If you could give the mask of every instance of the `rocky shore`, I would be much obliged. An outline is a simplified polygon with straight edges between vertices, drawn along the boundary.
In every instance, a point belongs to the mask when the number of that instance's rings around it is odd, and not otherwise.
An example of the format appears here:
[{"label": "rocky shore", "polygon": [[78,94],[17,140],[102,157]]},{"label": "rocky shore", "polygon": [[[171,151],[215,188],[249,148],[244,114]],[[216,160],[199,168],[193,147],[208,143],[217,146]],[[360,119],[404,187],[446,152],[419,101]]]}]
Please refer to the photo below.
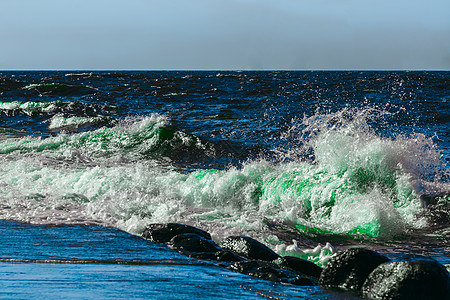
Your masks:
[{"label": "rocky shore", "polygon": [[353,296],[371,299],[450,299],[450,275],[445,267],[431,258],[419,256],[411,256],[396,260],[391,260],[384,256],[371,250],[362,248],[351,248],[339,253],[331,259],[323,269],[310,261],[292,256],[280,256],[269,248],[256,240],[245,236],[231,236],[224,239],[218,245],[213,241],[209,233],[198,228],[187,225],[174,223],[165,224],[150,224],[141,236],[155,243],[165,243],[171,248],[183,254],[193,258],[212,261],[225,268],[241,273],[266,280],[304,286],[313,286],[318,285],[325,289],[339,292]]}]

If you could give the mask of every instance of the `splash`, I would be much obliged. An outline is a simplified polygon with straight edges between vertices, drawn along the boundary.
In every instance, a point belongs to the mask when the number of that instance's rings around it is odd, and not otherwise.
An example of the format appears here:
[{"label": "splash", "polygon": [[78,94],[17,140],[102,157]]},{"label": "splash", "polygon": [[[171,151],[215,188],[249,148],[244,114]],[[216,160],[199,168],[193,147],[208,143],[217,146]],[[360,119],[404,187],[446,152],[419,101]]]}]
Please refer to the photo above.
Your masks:
[{"label": "splash", "polygon": [[291,245],[281,244],[276,246],[275,249],[278,254],[282,256],[293,256],[308,260],[313,262],[322,267],[324,267],[332,257],[336,256],[336,253],[334,249],[331,244],[327,242],[324,246],[318,245],[312,249],[302,249],[298,247],[297,241],[293,240]]},{"label": "splash", "polygon": [[65,117],[62,115],[55,115],[50,119],[50,123],[48,127],[50,131],[72,131],[83,127],[95,125],[104,125],[110,123],[112,120],[112,118],[103,116],[89,117],[79,117],[77,116]]},{"label": "splash", "polygon": [[[152,115],[148,117],[126,119],[113,127],[102,127],[96,130],[75,134],[61,134],[55,137],[43,138],[30,137],[11,139],[0,141],[0,154],[9,154],[42,153],[49,157],[70,160],[74,152],[86,157],[95,158],[101,160],[116,158],[120,158],[136,160],[148,157],[169,157],[181,149],[195,148],[199,150],[206,148],[199,138],[173,129],[167,125],[166,118],[158,115]],[[50,125],[56,127],[69,124],[72,126],[77,125],[88,123],[99,120],[88,118],[60,118],[58,115]]]},{"label": "splash", "polygon": [[303,141],[297,151],[302,152],[307,147],[314,156],[313,160],[292,159],[281,163],[262,160],[248,161],[238,168],[199,170],[187,173],[179,171],[167,162],[172,157],[195,151],[207,151],[207,146],[197,137],[172,129],[164,116],[155,115],[139,118],[130,118],[112,126],[76,134],[63,134],[45,139],[29,137],[21,138],[6,137],[0,140],[0,198],[4,209],[0,213],[1,218],[41,223],[52,222],[96,222],[118,227],[133,233],[141,233],[147,224],[154,222],[182,222],[208,229],[216,239],[231,234],[245,234],[267,241],[274,239],[265,226],[267,220],[289,224],[299,232],[377,237],[389,237],[426,226],[426,219],[418,216],[424,208],[420,196],[428,191],[429,183],[438,181],[443,166],[439,154],[431,139],[421,135],[385,137],[376,134],[367,123],[367,111],[346,111],[335,114],[317,115],[303,120],[304,130],[302,134]]}]

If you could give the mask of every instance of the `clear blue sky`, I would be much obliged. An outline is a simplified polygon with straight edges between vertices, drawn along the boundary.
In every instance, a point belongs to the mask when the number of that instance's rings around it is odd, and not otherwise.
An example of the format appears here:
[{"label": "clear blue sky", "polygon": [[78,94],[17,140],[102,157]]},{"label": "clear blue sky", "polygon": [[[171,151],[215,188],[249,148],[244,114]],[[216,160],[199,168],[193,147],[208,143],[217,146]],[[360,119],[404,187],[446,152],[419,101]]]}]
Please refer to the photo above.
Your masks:
[{"label": "clear blue sky", "polygon": [[157,70],[176,69],[297,69],[419,69],[450,70],[450,0],[119,0],[0,0],[0,70],[27,69],[138,69]]}]

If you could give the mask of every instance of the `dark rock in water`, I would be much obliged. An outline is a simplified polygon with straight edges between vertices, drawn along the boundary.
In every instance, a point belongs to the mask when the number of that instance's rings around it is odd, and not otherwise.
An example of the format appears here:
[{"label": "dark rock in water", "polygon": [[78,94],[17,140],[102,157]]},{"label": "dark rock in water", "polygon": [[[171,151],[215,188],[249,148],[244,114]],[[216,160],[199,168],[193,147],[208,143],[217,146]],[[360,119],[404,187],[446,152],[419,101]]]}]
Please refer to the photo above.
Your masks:
[{"label": "dark rock in water", "polygon": [[183,252],[185,254],[189,256],[190,257],[203,260],[211,260],[215,261],[220,262],[220,265],[225,264],[225,266],[230,265],[228,264],[241,261],[245,261],[245,259],[235,254],[230,251],[221,249],[223,250],[221,250],[216,252]]},{"label": "dark rock in water", "polygon": [[431,259],[417,261],[401,261],[391,262],[379,265],[369,276],[362,287],[363,295],[371,299],[442,299],[450,299],[450,281],[448,271],[439,263]]},{"label": "dark rock in water", "polygon": [[207,232],[192,226],[182,224],[174,223],[169,223],[165,224],[153,224],[149,225],[142,235],[145,238],[157,243],[166,243],[170,241],[174,236],[181,234],[189,233],[193,233],[198,235],[206,239],[212,240],[210,234]]},{"label": "dark rock in water", "polygon": [[439,200],[447,198],[450,198],[450,191],[448,192],[441,192],[437,194],[433,195],[427,195],[425,194],[420,196],[420,198],[424,205],[426,207],[430,205],[435,205],[439,203]]},{"label": "dark rock in water", "polygon": [[243,262],[237,262],[234,264],[229,266],[228,269],[241,273],[262,279],[277,282],[289,283],[297,285],[310,286],[317,285],[309,278],[300,276],[291,271],[278,268],[276,265],[265,262],[259,261],[245,261]]},{"label": "dark rock in water", "polygon": [[209,252],[214,253],[219,251],[222,249],[213,242],[213,241],[200,236],[194,233],[184,233],[186,234],[181,234],[174,236],[168,244],[174,249],[189,252],[200,252],[198,253]]},{"label": "dark rock in water", "polygon": [[283,267],[287,267],[295,271],[296,272],[309,276],[317,278],[319,278],[323,269],[314,263],[307,260],[296,257],[290,256],[284,256],[274,261],[274,263]]},{"label": "dark rock in water", "polygon": [[361,288],[364,282],[371,272],[379,265],[388,261],[386,257],[368,249],[352,248],[340,253],[331,259],[330,259],[320,276],[319,283],[322,287],[331,288],[339,288],[347,290],[359,291]]},{"label": "dark rock in water", "polygon": [[226,249],[230,250],[236,253],[249,259],[271,261],[281,257],[269,248],[261,243],[249,237],[243,236],[230,236],[222,241],[221,246]]},{"label": "dark rock in water", "polygon": [[235,262],[244,261],[245,259],[241,257],[230,251],[226,250],[222,250],[215,253],[216,258],[215,259],[219,261],[226,262]]},{"label": "dark rock in water", "polygon": [[179,251],[183,254],[188,256],[189,257],[201,260],[212,260],[212,261],[216,260],[216,257],[215,253],[211,252],[191,252]]},{"label": "dark rock in water", "polygon": [[429,226],[436,230],[447,227],[450,221],[450,192],[444,192],[446,193],[441,193],[434,196],[430,196],[422,195],[421,198],[426,208],[421,215],[427,218]]}]

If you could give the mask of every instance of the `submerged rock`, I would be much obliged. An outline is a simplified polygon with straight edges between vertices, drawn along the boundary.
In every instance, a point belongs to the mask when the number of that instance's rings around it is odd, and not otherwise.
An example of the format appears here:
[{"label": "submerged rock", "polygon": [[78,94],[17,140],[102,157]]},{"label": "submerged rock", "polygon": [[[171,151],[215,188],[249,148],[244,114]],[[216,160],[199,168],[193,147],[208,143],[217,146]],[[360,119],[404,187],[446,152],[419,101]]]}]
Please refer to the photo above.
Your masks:
[{"label": "submerged rock", "polygon": [[317,285],[310,278],[301,276],[291,271],[279,268],[275,265],[267,262],[257,261],[245,261],[241,262],[237,262],[234,264],[229,266],[228,269],[241,273],[262,279],[277,282],[290,283],[290,284],[306,286],[312,286]]},{"label": "submerged rock", "polygon": [[439,263],[431,259],[424,259],[417,261],[400,261],[385,263],[380,265],[369,275],[362,288],[363,295],[371,299],[450,299],[450,281],[448,271]]},{"label": "submerged rock", "polygon": [[166,243],[170,241],[173,237],[180,234],[191,233],[196,234],[206,239],[211,240],[211,237],[209,233],[195,227],[183,224],[173,223],[169,223],[165,224],[162,223],[150,224],[141,236],[145,238],[157,243]]},{"label": "submerged rock", "polygon": [[249,237],[243,236],[230,236],[222,241],[221,246],[226,249],[230,250],[246,258],[255,260],[272,261],[280,257],[279,255],[269,248],[256,240]]},{"label": "submerged rock", "polygon": [[173,237],[169,242],[169,246],[174,249],[185,252],[190,252],[205,253],[203,252],[211,253],[215,253],[223,249],[218,246],[211,239],[207,239],[195,233],[183,233],[185,234],[180,234]]},{"label": "submerged rock", "polygon": [[368,249],[352,248],[340,253],[331,259],[321,273],[319,281],[319,285],[326,288],[340,288],[346,290],[359,291],[370,273],[379,265],[388,261],[386,257]]},{"label": "submerged rock", "polygon": [[282,267],[286,267],[291,269],[299,273],[316,278],[318,279],[320,276],[323,269],[314,263],[310,261],[296,257],[290,256],[283,256],[285,257],[281,257],[273,262]]}]

